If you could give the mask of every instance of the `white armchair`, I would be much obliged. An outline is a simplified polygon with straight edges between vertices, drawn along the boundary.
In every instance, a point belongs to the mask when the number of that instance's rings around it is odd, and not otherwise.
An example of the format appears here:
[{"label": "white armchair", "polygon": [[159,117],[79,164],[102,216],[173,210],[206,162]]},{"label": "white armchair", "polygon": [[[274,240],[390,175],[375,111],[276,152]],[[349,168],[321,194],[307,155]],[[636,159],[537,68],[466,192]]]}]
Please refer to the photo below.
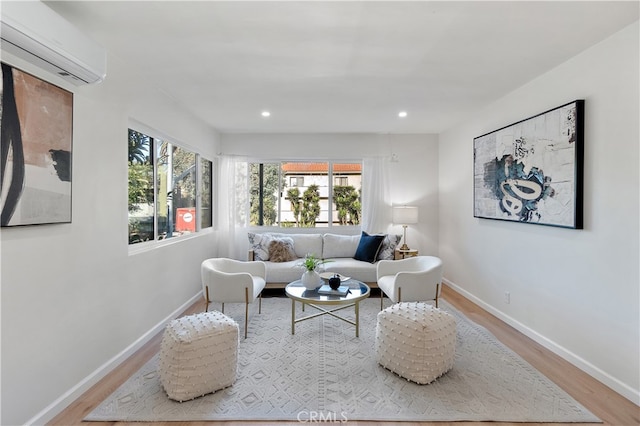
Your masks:
[{"label": "white armchair", "polygon": [[438,257],[430,256],[417,256],[399,260],[382,260],[377,263],[377,284],[381,291],[381,310],[383,305],[383,298],[385,293],[394,303],[412,301],[422,301],[435,300],[435,306],[438,307],[438,299],[441,293],[442,271],[442,261]]},{"label": "white armchair", "polygon": [[264,263],[260,261],[245,262],[226,258],[211,258],[203,261],[201,267],[203,294],[206,302],[205,311],[207,311],[210,302],[220,302],[222,306],[221,312],[224,313],[224,303],[245,303],[245,322],[244,333],[247,338],[249,304],[259,298],[259,313],[261,313],[261,293],[266,284],[266,268]]}]

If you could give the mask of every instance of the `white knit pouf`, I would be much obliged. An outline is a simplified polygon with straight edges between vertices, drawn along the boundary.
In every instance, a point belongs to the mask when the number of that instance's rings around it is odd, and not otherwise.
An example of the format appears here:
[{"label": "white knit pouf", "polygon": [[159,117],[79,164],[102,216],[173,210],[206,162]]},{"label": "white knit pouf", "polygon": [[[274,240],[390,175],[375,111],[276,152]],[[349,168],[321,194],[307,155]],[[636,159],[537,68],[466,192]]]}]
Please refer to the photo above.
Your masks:
[{"label": "white knit pouf", "polygon": [[228,387],[236,381],[239,331],[238,325],[234,320],[219,312],[213,311],[187,316],[173,320],[168,324],[163,335],[159,359],[159,378],[169,398],[182,402]]},{"label": "white knit pouf", "polygon": [[419,384],[427,384],[433,381],[448,371],[453,367],[456,341],[456,322],[454,317],[450,314],[429,304],[421,302],[404,302],[395,304],[378,313],[377,317],[376,338],[376,346],[377,360],[379,364],[402,377]]}]

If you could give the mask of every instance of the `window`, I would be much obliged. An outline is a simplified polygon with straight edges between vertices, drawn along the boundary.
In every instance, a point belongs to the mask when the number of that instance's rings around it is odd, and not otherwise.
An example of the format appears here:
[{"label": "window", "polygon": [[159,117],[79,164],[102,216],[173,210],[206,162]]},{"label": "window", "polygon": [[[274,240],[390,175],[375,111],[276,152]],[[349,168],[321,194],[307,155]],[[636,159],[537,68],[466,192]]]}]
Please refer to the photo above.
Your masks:
[{"label": "window", "polygon": [[348,184],[348,177],[344,176],[338,176],[334,178],[334,186],[347,186]]},{"label": "window", "polygon": [[128,188],[129,240],[130,244],[136,243],[154,238],[155,232],[154,209],[154,186],[153,181],[154,171],[153,156],[151,152],[151,138],[141,133],[129,130],[128,161]]},{"label": "window", "polygon": [[361,206],[361,185],[362,167],[360,163],[304,162],[276,162],[272,163],[249,163],[250,219],[250,224],[254,226],[309,227],[322,227],[356,225],[360,224]]},{"label": "window", "polygon": [[201,157],[200,160],[200,171],[201,175],[200,182],[200,202],[201,220],[200,225],[201,229],[212,227],[212,162]]},{"label": "window", "polygon": [[196,232],[202,229],[212,226],[211,208],[212,192],[212,163],[193,152],[162,139],[154,138],[129,128],[129,244],[175,237]]},{"label": "window", "polygon": [[304,186],[304,177],[294,176],[296,177],[291,176],[293,177],[290,177],[290,187],[299,187]]}]

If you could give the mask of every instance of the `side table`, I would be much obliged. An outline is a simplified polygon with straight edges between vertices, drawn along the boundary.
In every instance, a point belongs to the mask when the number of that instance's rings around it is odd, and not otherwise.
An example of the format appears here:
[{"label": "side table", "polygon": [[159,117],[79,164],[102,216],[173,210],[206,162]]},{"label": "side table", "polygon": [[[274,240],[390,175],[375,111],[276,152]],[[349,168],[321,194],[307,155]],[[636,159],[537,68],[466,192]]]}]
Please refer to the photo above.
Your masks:
[{"label": "side table", "polygon": [[406,250],[396,249],[394,253],[394,260],[398,260],[407,258],[411,257],[415,257],[419,255],[419,251],[416,249],[410,249]]}]

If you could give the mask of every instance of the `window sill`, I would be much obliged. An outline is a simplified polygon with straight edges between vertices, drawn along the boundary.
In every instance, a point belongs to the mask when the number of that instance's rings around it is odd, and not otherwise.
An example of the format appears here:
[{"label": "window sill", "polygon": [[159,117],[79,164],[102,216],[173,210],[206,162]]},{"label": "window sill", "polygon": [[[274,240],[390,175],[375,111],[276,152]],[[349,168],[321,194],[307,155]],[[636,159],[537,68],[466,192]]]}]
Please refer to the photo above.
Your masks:
[{"label": "window sill", "polygon": [[208,228],[195,233],[166,239],[157,241],[151,241],[130,245],[128,247],[128,255],[133,256],[155,250],[164,247],[177,244],[197,238],[206,236],[213,233],[213,228]]}]

